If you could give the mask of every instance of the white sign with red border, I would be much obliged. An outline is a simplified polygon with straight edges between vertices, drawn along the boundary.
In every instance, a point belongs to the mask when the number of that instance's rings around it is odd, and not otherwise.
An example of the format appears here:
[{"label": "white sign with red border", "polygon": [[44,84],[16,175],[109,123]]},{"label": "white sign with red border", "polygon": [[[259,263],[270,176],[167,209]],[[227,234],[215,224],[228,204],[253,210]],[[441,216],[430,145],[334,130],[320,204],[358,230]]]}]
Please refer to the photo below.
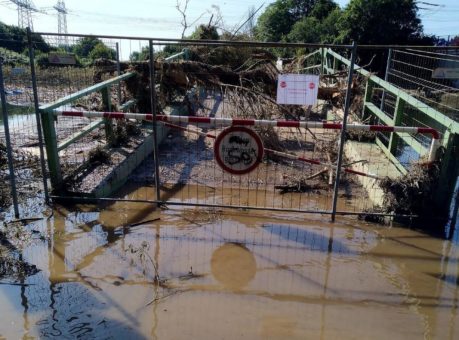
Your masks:
[{"label": "white sign with red border", "polygon": [[315,105],[317,101],[319,84],[319,75],[293,74],[281,74],[278,76],[277,97],[277,104],[304,105]]},{"label": "white sign with red border", "polygon": [[257,168],[263,157],[263,145],[261,140],[256,132],[248,128],[240,126],[233,126],[226,129],[217,136],[214,146],[214,155],[217,162],[222,169],[234,175],[241,175],[249,173]]}]

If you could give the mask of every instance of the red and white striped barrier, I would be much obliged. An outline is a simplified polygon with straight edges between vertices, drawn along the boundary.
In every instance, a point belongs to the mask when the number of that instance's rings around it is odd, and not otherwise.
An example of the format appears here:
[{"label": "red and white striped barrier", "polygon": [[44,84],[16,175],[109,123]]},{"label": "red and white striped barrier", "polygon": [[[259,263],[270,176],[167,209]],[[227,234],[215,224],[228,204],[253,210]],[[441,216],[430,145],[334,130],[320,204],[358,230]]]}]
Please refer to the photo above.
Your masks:
[{"label": "red and white striped barrier", "polygon": [[[264,147],[264,151],[275,155],[281,157],[317,165],[324,165],[324,166],[336,169],[337,167],[336,165],[325,163],[319,160],[310,159],[296,155],[278,151]],[[193,133],[209,138],[216,139],[216,136],[211,134],[189,129],[185,127],[165,122],[161,122],[165,125],[177,129]],[[353,174],[372,178],[377,179],[382,179],[374,174],[361,172],[348,168],[342,168],[342,171]]]},{"label": "red and white striped barrier", "polygon": [[[205,124],[224,127],[231,126],[251,126],[307,128],[313,129],[318,128],[326,129],[341,130],[343,124],[337,123],[302,121],[272,120],[239,119],[227,118],[219,118],[184,116],[162,115],[156,115],[156,120],[162,122],[196,124]],[[432,128],[397,126],[371,125],[357,124],[346,124],[346,130],[351,131],[367,131],[390,132],[396,132],[416,134],[430,134],[432,137],[432,142],[429,153],[428,162],[433,162],[437,151],[440,146],[440,134],[436,130]],[[58,116],[84,117],[95,118],[130,119],[153,121],[153,114],[113,112],[77,111],[55,111],[54,114]]]}]

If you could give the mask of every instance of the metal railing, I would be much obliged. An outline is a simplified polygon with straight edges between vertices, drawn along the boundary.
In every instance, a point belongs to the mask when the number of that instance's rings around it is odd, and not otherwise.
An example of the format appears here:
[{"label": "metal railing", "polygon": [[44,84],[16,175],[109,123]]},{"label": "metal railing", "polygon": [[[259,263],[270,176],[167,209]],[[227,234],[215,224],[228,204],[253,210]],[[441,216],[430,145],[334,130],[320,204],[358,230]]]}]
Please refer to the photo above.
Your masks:
[{"label": "metal railing", "polygon": [[[137,157],[128,165],[129,152],[118,148],[115,176],[110,190],[122,189],[123,180],[130,176],[133,167],[145,167],[150,179],[142,183],[150,185],[154,176],[154,193],[146,189],[144,198],[133,197],[123,193],[114,198],[111,191],[101,190],[97,200],[121,200],[202,206],[213,206],[324,213],[332,215],[365,213],[380,215],[394,215],[368,210],[368,206],[349,209],[338,205],[343,188],[341,179],[342,173],[357,174],[372,174],[371,170],[359,170],[352,163],[364,164],[364,159],[349,163],[344,159],[346,133],[355,130],[380,131],[376,143],[367,143],[369,158],[380,148],[402,174],[410,171],[397,154],[401,141],[421,156],[428,155],[429,163],[434,160],[439,143],[451,154],[450,142],[459,132],[458,123],[452,120],[409,93],[378,77],[369,71],[352,63],[360,47],[353,45],[267,43],[235,41],[204,41],[127,37],[97,36],[101,39],[137,40],[149,46],[149,60],[144,63],[143,98],[130,98],[125,102],[121,103],[121,86],[118,86],[118,112],[112,113],[112,86],[133,78],[134,72],[128,71],[122,75],[118,60],[117,70],[118,74],[95,85],[89,84],[87,75],[83,87],[74,85],[82,79],[69,77],[62,78],[69,81],[68,90],[56,89],[43,70],[36,73],[32,66],[31,78],[43,80],[33,90],[36,107],[40,120],[37,124],[44,134],[46,141],[46,158],[53,189],[59,189],[64,179],[62,171],[85,162],[87,142],[105,139],[102,144],[107,146],[114,133],[111,120],[128,111],[139,100],[143,101],[142,113],[151,110],[153,128],[148,122],[140,125],[143,135],[137,142],[143,157]],[[153,47],[165,45],[218,48],[236,48],[307,49],[303,63],[288,71],[298,73],[341,74],[341,95],[344,100],[343,107],[342,123],[332,123],[341,134],[330,136],[321,122],[298,121],[298,130],[279,135],[282,143],[291,146],[296,139],[301,151],[265,149],[274,151],[271,155],[288,158],[297,169],[297,174],[306,174],[307,178],[316,176],[312,169],[297,165],[305,160],[317,160],[313,165],[324,166],[330,178],[333,189],[328,188],[326,196],[313,198],[325,201],[313,209],[308,204],[314,193],[283,196],[277,201],[267,193],[267,182],[279,187],[284,174],[283,170],[274,162],[267,161],[265,177],[225,178],[225,174],[215,175],[219,170],[214,163],[206,163],[214,174],[213,181],[226,180],[229,187],[236,186],[239,193],[247,191],[247,203],[239,197],[235,203],[233,191],[226,192],[222,181],[221,195],[229,195],[230,201],[206,193],[201,197],[201,190],[196,188],[196,197],[190,198],[182,190],[180,199],[172,199],[161,178],[176,170],[167,161],[173,149],[173,158],[180,158],[179,152],[188,152],[181,165],[189,167],[176,180],[173,191],[183,184],[183,176],[187,177],[187,185],[193,181],[203,188],[210,187],[207,177],[195,172],[196,179],[190,178],[194,159],[209,161],[208,156],[209,150],[194,143],[184,144],[184,149],[176,150],[172,144],[165,152],[156,150],[161,142],[170,138],[169,128],[184,131],[177,143],[190,134],[202,137],[218,135],[224,125],[221,120],[213,131],[207,131],[208,125],[199,122],[195,132],[187,126],[173,127],[188,118],[179,117],[177,122],[165,121],[157,128],[155,123],[161,121],[161,113],[164,107],[157,95],[164,85],[161,75],[162,69],[155,69]],[[199,96],[196,108],[205,119],[257,119],[251,115],[264,98],[256,98],[251,108],[242,100],[237,104],[248,112],[239,112],[236,106],[231,106],[235,96],[240,95],[238,85],[221,83],[212,87],[190,82],[181,94],[187,101]],[[365,79],[365,89],[362,120],[370,119],[370,124],[353,124],[348,118],[352,97],[352,83],[356,73]],[[337,154],[335,159],[317,159],[305,156],[308,147],[310,154],[317,154],[317,144],[324,141],[336,143]],[[265,190],[263,204],[250,204],[250,190],[261,190]],[[189,58],[189,51],[186,49],[164,59],[169,67],[176,60]],[[307,130],[313,126],[322,124],[323,141]],[[189,69],[186,77],[200,79],[199,70]],[[383,172],[385,164],[380,163],[381,174],[367,177],[374,181],[387,174]],[[168,103],[171,119],[178,115],[176,107]],[[78,70],[62,69],[62,73],[87,72],[88,67]],[[56,114],[62,111],[69,112],[71,117],[59,117],[56,125]],[[102,101],[101,107],[94,109],[90,104],[93,99]],[[428,131],[438,131],[432,138],[419,136]],[[95,36],[70,34],[65,36],[76,39]],[[141,117],[139,113],[130,113],[122,117],[129,119]],[[95,113],[87,116],[76,117],[80,111]],[[221,70],[216,67],[210,75],[218,77]],[[409,110],[416,111],[416,117],[406,118]],[[63,198],[65,193],[52,194],[52,198]],[[393,113],[386,109],[387,103],[393,104]],[[32,54],[29,61],[34,65],[33,50],[35,46],[31,46]],[[40,33],[48,37],[60,37],[50,33]],[[104,137],[97,131],[104,125]],[[365,47],[383,50],[385,46]],[[274,204],[265,202],[268,195]],[[296,121],[288,121],[292,129]],[[218,113],[219,104],[223,107],[222,113]],[[147,167],[149,161],[153,162],[153,168]],[[154,152],[153,159],[146,157]],[[264,120],[273,121],[280,117]],[[79,108],[83,100],[83,109]],[[68,125],[62,124],[67,119]]]}]

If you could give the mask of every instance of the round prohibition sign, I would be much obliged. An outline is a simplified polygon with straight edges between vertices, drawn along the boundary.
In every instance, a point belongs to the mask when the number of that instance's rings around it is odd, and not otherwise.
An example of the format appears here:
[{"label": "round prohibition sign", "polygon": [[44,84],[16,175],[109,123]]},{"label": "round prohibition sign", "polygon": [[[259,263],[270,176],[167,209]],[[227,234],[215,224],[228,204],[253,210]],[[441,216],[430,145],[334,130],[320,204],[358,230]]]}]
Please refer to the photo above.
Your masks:
[{"label": "round prohibition sign", "polygon": [[254,131],[248,128],[240,126],[232,126],[222,131],[216,138],[214,146],[214,156],[219,166],[224,170],[235,175],[241,175],[249,173],[257,168],[263,157],[263,144],[258,134]]}]

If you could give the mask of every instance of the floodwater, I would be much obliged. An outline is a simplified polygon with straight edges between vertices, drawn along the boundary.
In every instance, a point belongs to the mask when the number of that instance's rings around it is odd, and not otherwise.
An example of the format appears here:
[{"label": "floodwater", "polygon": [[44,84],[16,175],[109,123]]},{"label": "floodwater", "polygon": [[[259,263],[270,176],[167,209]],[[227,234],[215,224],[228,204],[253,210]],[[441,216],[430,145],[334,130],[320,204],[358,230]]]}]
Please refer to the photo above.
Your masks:
[{"label": "floodwater", "polygon": [[225,339],[331,339],[385,339],[430,338],[459,339],[458,235],[450,242],[411,229],[367,224],[351,219],[340,218],[337,223],[329,223],[327,216],[228,210],[181,208],[157,209],[151,204],[118,202],[102,208],[87,205],[68,207],[57,206],[49,219],[32,223],[27,228],[30,237],[23,250],[23,259],[37,266],[42,271],[15,284],[0,283],[0,339],[34,338]]}]

